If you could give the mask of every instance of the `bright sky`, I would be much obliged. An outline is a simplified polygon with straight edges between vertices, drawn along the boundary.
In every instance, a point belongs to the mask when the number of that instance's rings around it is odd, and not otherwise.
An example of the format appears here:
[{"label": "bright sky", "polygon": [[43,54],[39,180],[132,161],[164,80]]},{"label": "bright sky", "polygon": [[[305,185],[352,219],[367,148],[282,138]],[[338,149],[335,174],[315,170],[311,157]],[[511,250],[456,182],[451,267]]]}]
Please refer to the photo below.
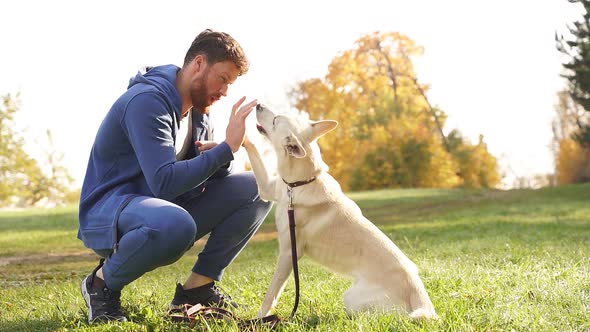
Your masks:
[{"label": "bright sky", "polygon": [[51,1],[7,0],[1,4],[0,35],[3,47],[0,53],[0,94],[21,92],[22,105],[17,125],[26,131],[29,152],[38,156],[45,143],[45,129],[52,130],[55,148],[65,155],[64,163],[81,186],[88,157],[97,128],[113,102],[126,88],[129,79],[142,65],[181,64],[187,49],[195,35],[207,27],[228,32],[239,41],[251,60],[250,72],[232,86],[226,99],[215,105],[212,111],[218,134],[224,134],[228,110],[242,94],[280,110],[290,110],[285,91],[299,80],[325,76],[329,62],[340,52],[352,48],[356,39],[363,34],[375,31],[395,31],[405,34],[425,49],[425,54],[415,61],[419,82],[430,84],[429,100],[449,115],[445,131],[457,128],[474,142],[482,133],[491,152],[500,160],[501,169],[510,177],[553,172],[553,162],[549,147],[556,92],[564,87],[564,81],[560,77],[562,56],[556,51],[554,37],[555,31],[566,32],[566,25],[580,18],[580,8],[564,0],[482,0],[344,1],[249,1],[237,0],[215,1]]}]

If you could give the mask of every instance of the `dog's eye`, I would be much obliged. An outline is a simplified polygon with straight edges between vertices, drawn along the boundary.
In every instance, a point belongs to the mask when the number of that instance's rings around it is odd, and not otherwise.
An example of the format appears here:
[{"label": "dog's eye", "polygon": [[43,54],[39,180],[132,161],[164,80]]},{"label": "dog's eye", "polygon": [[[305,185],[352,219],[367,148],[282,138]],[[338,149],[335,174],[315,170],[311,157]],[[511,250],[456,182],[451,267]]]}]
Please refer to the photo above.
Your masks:
[{"label": "dog's eye", "polygon": [[277,118],[276,115],[273,119],[273,123],[272,123],[274,127],[275,125],[275,123]]}]

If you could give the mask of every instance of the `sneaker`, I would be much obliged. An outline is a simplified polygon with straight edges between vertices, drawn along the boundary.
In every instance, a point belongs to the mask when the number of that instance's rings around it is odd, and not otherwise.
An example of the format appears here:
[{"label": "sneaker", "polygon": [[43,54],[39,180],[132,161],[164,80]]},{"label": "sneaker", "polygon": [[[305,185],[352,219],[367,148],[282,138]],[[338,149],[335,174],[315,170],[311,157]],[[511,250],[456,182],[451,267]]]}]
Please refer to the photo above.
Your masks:
[{"label": "sneaker", "polygon": [[212,282],[211,283],[198,287],[186,290],[182,287],[181,283],[177,283],[174,297],[169,307],[170,311],[182,310],[185,304],[193,305],[200,304],[209,307],[230,307],[237,308],[238,304],[233,301],[229,295],[225,294]]},{"label": "sneaker", "polygon": [[88,310],[88,324],[92,323],[96,321],[104,322],[113,321],[125,322],[127,319],[121,310],[121,304],[120,300],[121,292],[112,290],[103,285],[103,287],[93,288],[92,285],[96,272],[103,264],[104,260],[102,258],[99,264],[82,282],[81,287],[81,293],[85,300]]}]

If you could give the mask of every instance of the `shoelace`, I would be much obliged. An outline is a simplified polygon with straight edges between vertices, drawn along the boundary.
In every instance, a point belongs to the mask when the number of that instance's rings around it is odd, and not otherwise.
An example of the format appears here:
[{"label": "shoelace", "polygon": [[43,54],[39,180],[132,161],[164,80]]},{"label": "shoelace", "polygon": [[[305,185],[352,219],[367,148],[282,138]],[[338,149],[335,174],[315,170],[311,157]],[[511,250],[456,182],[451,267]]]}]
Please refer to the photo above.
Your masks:
[{"label": "shoelace", "polygon": [[218,296],[223,300],[226,300],[230,302],[232,301],[231,295],[230,297],[227,292],[220,287],[216,285],[213,285],[213,289],[214,293]]},{"label": "shoelace", "polygon": [[104,297],[102,298],[103,302],[102,304],[107,308],[111,308],[113,310],[109,310],[109,314],[115,316],[122,316],[123,314],[121,307],[120,296],[120,292],[114,291],[107,288],[106,287],[103,291]]}]

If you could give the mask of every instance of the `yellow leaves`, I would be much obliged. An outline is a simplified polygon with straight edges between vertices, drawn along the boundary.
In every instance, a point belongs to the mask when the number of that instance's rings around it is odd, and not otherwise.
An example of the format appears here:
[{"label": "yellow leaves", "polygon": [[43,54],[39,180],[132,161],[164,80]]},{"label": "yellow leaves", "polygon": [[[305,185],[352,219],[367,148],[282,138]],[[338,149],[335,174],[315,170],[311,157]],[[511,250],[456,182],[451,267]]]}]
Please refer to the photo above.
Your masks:
[{"label": "yellow leaves", "polygon": [[[397,32],[377,32],[360,37],[356,42],[356,48],[338,54],[331,62],[324,79],[311,79],[300,83],[291,93],[296,108],[309,113],[311,119],[332,119],[340,122],[337,130],[321,138],[319,142],[324,160],[330,168],[330,172],[340,183],[344,190],[404,187],[435,187],[448,188],[463,184],[460,174],[460,160],[445,149],[429,106],[422,92],[427,90],[427,85],[418,85],[411,58],[420,54],[424,51],[409,38]],[[481,184],[482,173],[478,167],[474,172],[474,180],[469,182]],[[442,110],[434,110],[441,125],[446,117]],[[485,147],[481,160],[494,160]],[[473,152],[466,152],[465,156],[471,156]],[[493,178],[485,183],[493,183]]]},{"label": "yellow leaves", "polygon": [[457,164],[453,157],[444,149],[443,145],[437,142],[431,142],[428,152],[430,153],[430,165],[429,170],[420,174],[420,187],[449,188],[458,187],[461,183],[461,179],[457,174],[456,170],[457,168]]},{"label": "yellow leaves", "polygon": [[461,139],[460,142],[453,144],[452,152],[458,164],[458,173],[462,179],[462,186],[468,188],[483,188],[496,186],[500,181],[500,177],[497,170],[497,159],[489,153],[486,145],[483,141],[483,137],[481,136],[477,145],[473,145]]},{"label": "yellow leaves", "polygon": [[559,141],[559,151],[556,157],[556,169],[558,184],[568,184],[586,181],[590,181],[590,150],[582,148],[576,141],[567,138]]}]

